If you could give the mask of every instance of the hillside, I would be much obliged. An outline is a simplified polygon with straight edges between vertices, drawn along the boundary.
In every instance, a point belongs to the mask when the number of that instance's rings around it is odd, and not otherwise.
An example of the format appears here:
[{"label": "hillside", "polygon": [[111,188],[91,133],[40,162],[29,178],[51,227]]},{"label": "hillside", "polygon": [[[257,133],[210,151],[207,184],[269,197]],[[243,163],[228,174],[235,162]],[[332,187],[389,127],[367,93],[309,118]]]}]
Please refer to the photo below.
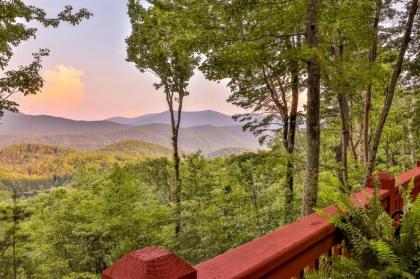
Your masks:
[{"label": "hillside", "polygon": [[[181,127],[186,128],[196,126],[210,125],[218,127],[227,126],[232,126],[239,125],[239,123],[234,121],[231,116],[220,113],[215,111],[209,110],[204,110],[206,111],[183,112],[181,120]],[[138,126],[152,124],[170,124],[170,115],[169,111],[164,111],[166,112],[148,114],[141,116],[132,118],[116,117],[110,118],[106,120],[109,121],[121,124],[134,126]]]},{"label": "hillside", "polygon": [[63,148],[56,146],[44,144],[17,144],[12,146],[8,146],[0,150],[0,164],[6,164],[12,166],[43,160],[47,158],[57,158],[68,154],[72,152],[71,150]]},{"label": "hillside", "polygon": [[172,152],[170,149],[156,144],[134,140],[130,140],[124,141],[119,142],[109,145],[102,149],[98,150],[99,152],[112,153],[120,153],[140,157],[166,157],[171,156]]},{"label": "hillside", "polygon": [[89,166],[99,169],[107,168],[119,162],[124,163],[148,158],[167,157],[171,154],[170,150],[164,147],[158,145],[145,142],[135,141],[125,141],[116,143],[98,150],[83,152],[75,150],[63,148],[51,145],[31,143],[29,144],[20,144],[6,147],[0,150],[0,190],[4,190],[18,183],[22,189],[26,190],[41,189],[61,185],[70,180],[73,173],[76,169]]}]

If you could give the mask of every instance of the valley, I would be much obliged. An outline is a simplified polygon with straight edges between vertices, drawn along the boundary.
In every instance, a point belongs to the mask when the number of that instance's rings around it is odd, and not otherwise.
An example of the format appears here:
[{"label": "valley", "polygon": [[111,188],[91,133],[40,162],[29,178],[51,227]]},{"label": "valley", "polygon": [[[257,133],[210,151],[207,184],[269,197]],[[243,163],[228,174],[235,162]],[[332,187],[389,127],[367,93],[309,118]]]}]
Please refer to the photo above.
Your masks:
[{"label": "valley", "polygon": [[[2,120],[0,127],[0,191],[6,191],[16,187],[27,194],[36,191],[41,191],[70,183],[75,172],[90,168],[99,171],[105,171],[117,164],[125,164],[141,160],[157,158],[170,158],[172,154],[170,138],[171,130],[169,123],[169,115],[166,111],[134,118],[125,118],[115,117],[107,120],[93,121],[79,121],[63,118],[44,115],[39,116],[27,115],[22,113],[16,114],[7,113]],[[231,117],[214,111],[204,111],[202,112],[187,112],[183,115],[185,123],[181,130],[180,146],[183,154],[198,152],[210,158],[225,157],[246,152],[250,152],[261,148],[256,137],[249,133],[243,132],[240,125],[221,126],[216,124],[236,124]]]}]

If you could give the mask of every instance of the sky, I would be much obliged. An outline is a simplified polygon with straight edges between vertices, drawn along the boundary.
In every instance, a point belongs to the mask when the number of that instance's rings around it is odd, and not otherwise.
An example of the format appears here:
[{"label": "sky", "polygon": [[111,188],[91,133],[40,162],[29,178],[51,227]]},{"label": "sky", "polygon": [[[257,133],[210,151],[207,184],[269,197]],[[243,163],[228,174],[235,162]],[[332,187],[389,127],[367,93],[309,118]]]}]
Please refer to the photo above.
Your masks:
[{"label": "sky", "polygon": [[[31,54],[41,48],[48,48],[51,52],[49,57],[44,58],[42,74],[45,81],[43,91],[38,95],[18,99],[21,112],[29,114],[45,114],[81,120],[100,120],[115,116],[121,116],[130,117],[168,110],[166,104],[163,93],[155,90],[153,83],[159,80],[150,73],[141,73],[135,68],[134,64],[126,62],[126,50],[125,39],[130,33],[130,25],[125,0],[28,0],[24,3],[32,4],[46,9],[49,15],[53,16],[69,3],[75,8],[86,8],[94,14],[92,18],[75,27],[63,23],[58,29],[47,28],[39,28],[36,39],[23,43],[15,49],[15,55],[11,63],[12,68],[24,64],[28,64],[32,61]],[[185,99],[184,111],[215,110],[229,115],[243,112],[243,110],[226,102],[230,92],[226,85],[226,81],[219,83],[207,81],[199,71],[191,80],[188,90],[192,93]]]}]

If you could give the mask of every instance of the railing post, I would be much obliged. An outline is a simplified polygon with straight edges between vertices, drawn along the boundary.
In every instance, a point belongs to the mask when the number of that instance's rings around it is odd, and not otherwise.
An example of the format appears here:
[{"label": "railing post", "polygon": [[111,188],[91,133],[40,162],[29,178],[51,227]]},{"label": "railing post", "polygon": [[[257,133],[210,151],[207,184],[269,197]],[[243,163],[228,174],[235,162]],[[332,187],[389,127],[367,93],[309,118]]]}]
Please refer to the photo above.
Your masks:
[{"label": "railing post", "polygon": [[130,253],[124,256],[107,269],[102,274],[102,279],[197,279],[197,271],[183,260],[171,252],[161,248],[153,247],[148,247]]},{"label": "railing post", "polygon": [[391,214],[393,212],[398,209],[399,209],[399,201],[398,196],[397,189],[395,185],[395,177],[391,174],[387,172],[380,172],[369,177],[368,180],[367,187],[372,188],[376,187],[375,183],[379,183],[378,188],[383,189],[389,190],[388,205],[387,212]]}]

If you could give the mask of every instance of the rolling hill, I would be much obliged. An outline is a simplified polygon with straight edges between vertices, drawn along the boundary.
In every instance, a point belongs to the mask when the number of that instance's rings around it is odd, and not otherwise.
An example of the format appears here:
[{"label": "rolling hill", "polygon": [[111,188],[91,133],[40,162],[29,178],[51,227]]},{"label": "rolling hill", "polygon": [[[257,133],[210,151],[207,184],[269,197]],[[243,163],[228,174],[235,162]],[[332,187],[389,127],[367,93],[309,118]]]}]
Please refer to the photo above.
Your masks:
[{"label": "rolling hill", "polygon": [[43,160],[47,158],[56,158],[67,155],[72,152],[72,150],[56,146],[44,144],[33,144],[29,143],[27,144],[18,144],[5,147],[0,150],[0,164],[6,164],[4,165],[14,166],[21,165],[38,161]]},{"label": "rolling hill", "polygon": [[104,148],[97,150],[100,152],[114,154],[122,153],[123,154],[138,157],[168,157],[172,155],[172,151],[168,148],[156,144],[134,140],[129,140],[127,141],[123,141],[119,142],[109,145]]},{"label": "rolling hill", "polygon": [[167,148],[154,144],[146,142],[134,141],[123,141],[107,146],[101,149],[83,152],[47,144],[39,144],[35,143],[19,144],[8,146],[0,150],[0,191],[5,190],[17,185],[26,191],[45,189],[55,186],[62,185],[70,180],[75,170],[88,166],[93,167],[99,170],[112,166],[116,163],[123,162],[121,163],[133,162],[147,158],[168,157],[171,155],[171,150]]},{"label": "rolling hill", "polygon": [[[189,112],[187,111],[182,113],[181,123],[181,127],[186,128],[196,126],[210,125],[218,127],[239,125],[239,123],[234,121],[231,116],[220,113],[215,111],[210,110],[201,111]],[[120,124],[134,126],[138,126],[152,124],[166,124],[170,125],[170,115],[169,111],[164,111],[166,112],[148,114],[141,116],[132,118],[116,117],[111,118],[104,120]]]}]

